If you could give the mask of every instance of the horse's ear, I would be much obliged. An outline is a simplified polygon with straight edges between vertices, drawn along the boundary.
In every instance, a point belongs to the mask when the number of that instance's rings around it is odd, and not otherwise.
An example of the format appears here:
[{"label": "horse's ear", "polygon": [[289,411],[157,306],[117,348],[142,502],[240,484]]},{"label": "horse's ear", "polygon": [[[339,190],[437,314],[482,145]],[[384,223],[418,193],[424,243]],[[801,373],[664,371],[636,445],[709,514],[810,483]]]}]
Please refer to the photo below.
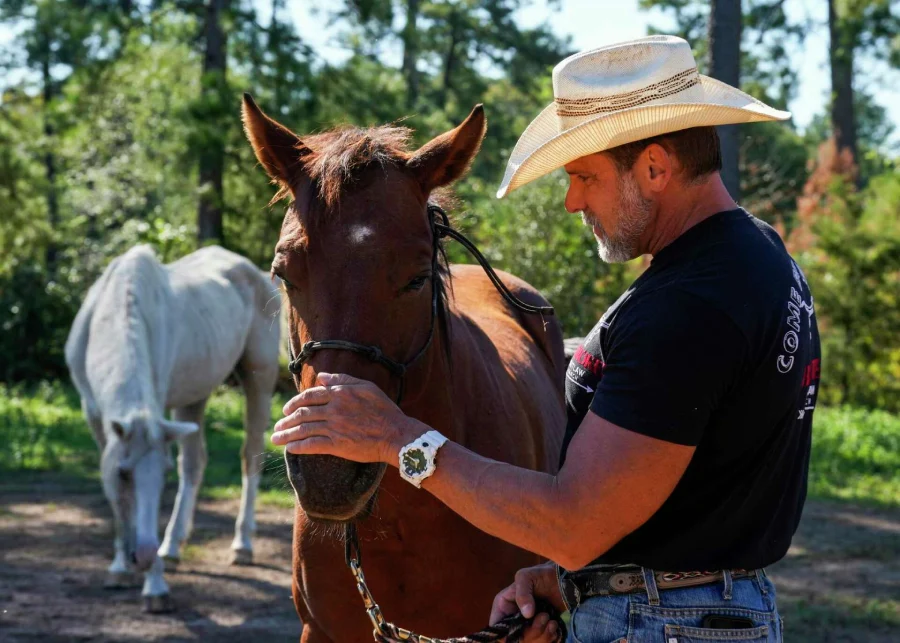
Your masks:
[{"label": "horse's ear", "polygon": [[178,440],[199,430],[199,424],[192,422],[186,422],[164,419],[159,421],[165,440]]},{"label": "horse's ear", "polygon": [[114,434],[121,440],[127,440],[131,434],[131,427],[127,422],[116,419],[110,420],[110,427]]},{"label": "horse's ear", "polygon": [[450,131],[440,135],[416,151],[406,164],[415,174],[426,194],[438,187],[450,184],[464,175],[478,152],[486,131],[486,122],[483,106],[478,103],[462,124]]},{"label": "horse's ear", "polygon": [[300,171],[300,159],[310,152],[299,137],[290,130],[262,112],[249,93],[243,93],[242,118],[245,132],[258,160],[272,179],[290,189],[294,184]]}]

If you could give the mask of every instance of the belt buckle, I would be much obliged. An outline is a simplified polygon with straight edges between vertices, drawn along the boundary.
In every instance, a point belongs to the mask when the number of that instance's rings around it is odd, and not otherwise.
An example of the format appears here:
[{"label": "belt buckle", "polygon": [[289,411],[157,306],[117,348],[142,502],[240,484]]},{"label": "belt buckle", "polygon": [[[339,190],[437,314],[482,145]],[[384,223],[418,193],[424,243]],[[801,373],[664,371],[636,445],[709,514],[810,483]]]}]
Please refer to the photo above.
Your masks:
[{"label": "belt buckle", "polygon": [[643,576],[639,573],[632,571],[622,571],[611,574],[608,579],[609,592],[619,594],[629,594],[644,588]]}]

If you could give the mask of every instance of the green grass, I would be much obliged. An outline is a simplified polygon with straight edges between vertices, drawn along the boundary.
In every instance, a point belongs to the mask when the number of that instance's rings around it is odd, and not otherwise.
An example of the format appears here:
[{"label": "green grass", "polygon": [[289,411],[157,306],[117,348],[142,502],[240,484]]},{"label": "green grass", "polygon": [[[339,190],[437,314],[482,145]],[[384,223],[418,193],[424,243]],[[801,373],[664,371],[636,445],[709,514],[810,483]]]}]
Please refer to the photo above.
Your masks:
[{"label": "green grass", "polygon": [[784,640],[796,643],[820,643],[824,641],[859,641],[868,640],[869,635],[895,633],[900,626],[900,601],[855,597],[835,596],[825,600],[820,599],[816,602],[791,597],[779,596],[778,601],[780,613],[784,620],[785,634]]},{"label": "green grass", "polygon": [[[0,479],[6,484],[27,484],[39,474],[85,482],[99,480],[99,453],[90,431],[83,418],[77,393],[69,386],[45,383],[28,390],[0,387],[0,457]],[[203,496],[216,498],[240,498],[241,462],[240,451],[243,440],[244,399],[239,391],[220,387],[211,398],[206,411],[206,435],[209,458],[202,489]],[[281,506],[293,506],[293,496],[288,491],[280,449],[272,445],[266,438],[267,457],[261,482],[260,501]],[[277,397],[272,404],[272,424],[281,414],[280,410],[286,400]],[[178,479],[174,469],[170,474],[170,483]]]},{"label": "green grass", "polygon": [[810,466],[809,491],[812,497],[846,500],[881,506],[900,506],[900,416],[882,412],[849,407],[819,408],[815,413],[813,433],[813,446]]},{"label": "green grass", "polygon": [[[817,498],[847,500],[881,506],[900,506],[900,416],[850,407],[817,409],[815,417],[809,483],[810,496]],[[99,455],[91,434],[83,419],[77,394],[70,386],[45,383],[27,390],[0,388],[0,438],[4,447],[0,452],[0,479],[25,481],[29,472],[52,472],[90,480],[97,480]],[[245,400],[238,391],[221,386],[210,400],[206,416],[206,431],[209,455],[203,490],[206,496],[216,498],[235,498],[240,496],[240,449],[243,439],[242,421]],[[261,485],[261,501],[290,507],[294,501],[287,489],[280,450],[272,446],[267,439],[266,448],[268,457]],[[279,417],[284,398],[273,400],[272,422]]]},{"label": "green grass", "polygon": [[4,447],[0,450],[0,471],[60,471],[82,476],[97,476],[99,457],[98,450],[80,410],[80,400],[73,388],[44,383],[29,391],[0,387],[0,439]]}]

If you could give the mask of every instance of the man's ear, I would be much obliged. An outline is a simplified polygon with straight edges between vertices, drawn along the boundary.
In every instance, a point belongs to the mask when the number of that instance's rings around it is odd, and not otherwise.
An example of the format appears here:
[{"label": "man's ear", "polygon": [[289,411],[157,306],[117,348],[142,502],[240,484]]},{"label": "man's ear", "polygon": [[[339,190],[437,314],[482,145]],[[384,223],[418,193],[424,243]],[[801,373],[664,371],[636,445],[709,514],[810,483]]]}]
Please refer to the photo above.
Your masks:
[{"label": "man's ear", "polygon": [[477,154],[486,131],[486,122],[483,106],[478,103],[462,124],[450,131],[438,136],[415,152],[407,163],[407,167],[413,171],[426,194],[438,187],[450,184],[463,176]]},{"label": "man's ear", "polygon": [[243,93],[242,118],[244,130],[257,158],[271,178],[276,182],[287,188],[292,188],[299,177],[301,158],[311,152],[299,137],[286,127],[264,114],[249,93]]},{"label": "man's ear", "polygon": [[661,192],[668,184],[679,167],[675,165],[677,159],[662,145],[655,143],[648,146],[641,154],[635,164],[637,170],[636,175],[639,180],[639,184],[645,184],[648,189],[653,192]]}]

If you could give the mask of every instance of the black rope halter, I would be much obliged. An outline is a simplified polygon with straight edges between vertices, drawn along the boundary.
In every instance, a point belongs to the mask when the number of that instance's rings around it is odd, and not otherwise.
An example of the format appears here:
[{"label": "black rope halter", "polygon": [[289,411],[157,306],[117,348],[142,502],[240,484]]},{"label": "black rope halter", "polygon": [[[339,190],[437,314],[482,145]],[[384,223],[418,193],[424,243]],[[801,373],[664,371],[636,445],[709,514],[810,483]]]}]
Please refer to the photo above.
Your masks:
[{"label": "black rope halter", "polygon": [[432,307],[430,327],[427,339],[414,356],[406,362],[400,362],[385,355],[379,347],[343,340],[332,340],[310,341],[304,343],[299,353],[295,356],[290,341],[288,343],[290,359],[288,367],[291,374],[300,375],[303,365],[319,350],[347,350],[363,356],[385,367],[391,374],[399,379],[399,387],[396,402],[399,405],[403,398],[405,378],[408,369],[426,353],[433,340],[438,307],[439,290],[438,285],[439,276],[438,267],[441,239],[449,237],[461,243],[477,260],[497,290],[506,301],[523,312],[550,315],[555,314],[552,306],[536,306],[523,302],[514,295],[501,280],[484,256],[470,240],[450,226],[449,218],[444,210],[436,204],[428,203],[427,210],[433,239],[432,272]]}]

